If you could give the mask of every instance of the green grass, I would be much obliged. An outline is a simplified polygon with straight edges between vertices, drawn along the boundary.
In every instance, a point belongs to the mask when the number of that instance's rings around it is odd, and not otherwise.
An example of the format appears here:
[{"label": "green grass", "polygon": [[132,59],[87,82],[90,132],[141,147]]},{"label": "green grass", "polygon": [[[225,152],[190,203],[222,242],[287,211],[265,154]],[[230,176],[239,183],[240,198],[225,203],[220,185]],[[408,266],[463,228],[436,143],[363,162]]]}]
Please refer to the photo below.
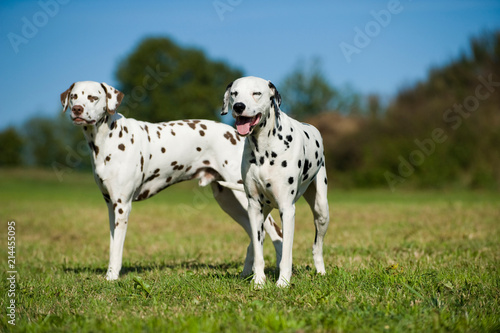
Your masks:
[{"label": "green grass", "polygon": [[109,237],[106,206],[90,174],[68,173],[59,182],[53,172],[34,170],[0,170],[0,207],[2,262],[2,290],[7,290],[7,221],[16,220],[16,326],[8,325],[5,310],[10,300],[4,292],[0,301],[4,312],[0,320],[0,331],[55,332],[322,332],[358,331],[405,332],[500,332],[500,194],[489,192],[391,192],[387,190],[359,191],[332,191],[329,196],[332,219],[325,244],[326,277],[314,274],[311,250],[314,233],[311,213],[303,201],[298,202],[294,250],[294,272],[290,289],[278,289],[272,284],[276,279],[274,251],[268,239],[265,244],[266,271],[270,282],[263,290],[253,290],[249,282],[239,278],[248,241],[246,234],[220,210],[207,189],[200,189],[193,183],[179,184],[146,201],[134,204],[128,229],[121,279],[111,283],[104,279],[108,259]]}]

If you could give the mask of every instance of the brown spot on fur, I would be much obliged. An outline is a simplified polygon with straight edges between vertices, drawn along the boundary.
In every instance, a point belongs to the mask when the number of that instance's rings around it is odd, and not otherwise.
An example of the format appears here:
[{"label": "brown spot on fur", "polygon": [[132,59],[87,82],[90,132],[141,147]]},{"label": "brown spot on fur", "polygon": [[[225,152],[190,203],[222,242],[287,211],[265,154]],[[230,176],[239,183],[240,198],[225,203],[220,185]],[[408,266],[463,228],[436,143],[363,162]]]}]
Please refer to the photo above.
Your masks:
[{"label": "brown spot on fur", "polygon": [[119,214],[123,214],[123,209],[121,208],[118,210]]},{"label": "brown spot on fur", "polygon": [[199,133],[201,136],[204,136],[205,134],[206,133],[202,130],[200,130]]},{"label": "brown spot on fur", "polygon": [[88,100],[91,102],[93,102],[99,99],[97,98],[99,97],[88,95]]},{"label": "brown spot on fur", "polygon": [[173,166],[177,164],[178,162],[177,161],[173,161],[171,164],[171,166]]},{"label": "brown spot on fur", "polygon": [[278,235],[282,238],[283,236],[282,232],[278,225],[271,220],[271,218],[269,218],[270,223],[271,222],[275,229]]},{"label": "brown spot on fur", "polygon": [[199,147],[198,147],[195,149],[199,152],[203,149]]},{"label": "brown spot on fur", "polygon": [[172,177],[168,177],[166,180],[167,184],[168,183],[172,180]]},{"label": "brown spot on fur", "polygon": [[162,154],[163,153],[167,152],[166,151],[166,150],[163,146],[161,149]]},{"label": "brown spot on fur", "polygon": [[160,133],[161,132],[157,131],[158,138],[160,138]]},{"label": "brown spot on fur", "polygon": [[200,125],[202,129],[206,130],[207,128],[208,127],[204,124],[202,124]]},{"label": "brown spot on fur", "polygon": [[120,144],[119,146],[118,144],[118,148],[123,151],[125,150],[125,145],[124,144]]},{"label": "brown spot on fur", "polygon": [[231,132],[227,131],[224,135],[225,138],[231,142],[231,144],[236,145],[237,143],[235,138]]},{"label": "brown spot on fur", "polygon": [[202,162],[206,165],[209,165],[210,163],[210,161],[206,160],[205,160]]},{"label": "brown spot on fur", "polygon": [[188,166],[190,167],[187,167],[185,171],[188,172],[192,167],[193,166]]},{"label": "brown spot on fur", "polygon": [[174,136],[177,134],[172,130],[171,129],[171,134]]}]

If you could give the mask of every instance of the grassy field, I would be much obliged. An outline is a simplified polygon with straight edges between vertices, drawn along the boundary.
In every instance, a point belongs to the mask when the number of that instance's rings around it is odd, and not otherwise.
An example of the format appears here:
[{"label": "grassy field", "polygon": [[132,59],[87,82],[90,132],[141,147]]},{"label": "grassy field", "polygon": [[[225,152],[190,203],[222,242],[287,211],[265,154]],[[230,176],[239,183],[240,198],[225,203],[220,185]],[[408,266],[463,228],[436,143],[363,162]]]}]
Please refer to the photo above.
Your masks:
[{"label": "grassy field", "polygon": [[[500,194],[487,192],[446,192],[332,191],[329,196],[332,220],[327,234],[325,252],[327,276],[316,276],[313,269],[311,247],[314,236],[312,216],[304,201],[298,202],[294,252],[294,272],[290,289],[277,289],[272,282],[276,281],[274,250],[270,241],[266,239],[265,254],[269,284],[262,290],[253,290],[249,282],[239,278],[248,240],[242,229],[220,210],[208,189],[200,189],[193,183],[179,184],[146,201],[134,204],[128,229],[121,279],[111,283],[104,279],[108,259],[109,237],[106,206],[90,174],[67,173],[60,182],[52,171],[0,170],[0,209],[2,261],[2,287],[0,331],[55,332],[337,332],[345,331],[406,332],[500,332]],[[9,221],[15,221],[15,258],[16,282],[15,297],[8,297],[9,281],[7,234]],[[15,299],[15,326],[10,325],[7,306]]]}]

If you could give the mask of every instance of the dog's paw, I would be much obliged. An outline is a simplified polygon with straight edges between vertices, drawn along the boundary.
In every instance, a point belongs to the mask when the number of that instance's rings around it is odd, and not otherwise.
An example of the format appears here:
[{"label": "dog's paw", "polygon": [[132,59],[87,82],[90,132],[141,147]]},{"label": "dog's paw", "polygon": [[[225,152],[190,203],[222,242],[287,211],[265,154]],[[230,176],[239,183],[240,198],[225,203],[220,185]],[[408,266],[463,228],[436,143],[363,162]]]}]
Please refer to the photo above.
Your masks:
[{"label": "dog's paw", "polygon": [[284,278],[280,277],[277,282],[276,285],[277,287],[282,288],[286,288],[290,287],[290,282],[288,281]]},{"label": "dog's paw", "polygon": [[119,276],[119,274],[118,273],[114,273],[110,271],[108,271],[108,273],[106,275],[106,280],[111,281],[117,280]]},{"label": "dog's paw", "polygon": [[266,280],[266,279],[265,275],[259,277],[255,275],[252,280],[252,282],[254,289],[261,289],[265,286]]}]

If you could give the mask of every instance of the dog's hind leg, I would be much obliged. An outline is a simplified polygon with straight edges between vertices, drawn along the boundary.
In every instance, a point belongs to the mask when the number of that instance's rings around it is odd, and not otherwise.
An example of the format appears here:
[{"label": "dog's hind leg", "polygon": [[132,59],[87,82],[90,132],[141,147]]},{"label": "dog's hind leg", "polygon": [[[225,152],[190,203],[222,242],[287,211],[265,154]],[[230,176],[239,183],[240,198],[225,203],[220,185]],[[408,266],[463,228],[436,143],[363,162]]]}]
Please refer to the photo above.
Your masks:
[{"label": "dog's hind leg", "polygon": [[313,246],[313,257],[315,266],[318,273],[325,274],[325,268],[323,256],[323,242],[329,223],[329,207],[327,197],[327,180],[325,167],[322,167],[319,171],[313,183],[310,184],[304,195],[304,197],[310,206],[313,212],[315,228],[316,231]]}]

